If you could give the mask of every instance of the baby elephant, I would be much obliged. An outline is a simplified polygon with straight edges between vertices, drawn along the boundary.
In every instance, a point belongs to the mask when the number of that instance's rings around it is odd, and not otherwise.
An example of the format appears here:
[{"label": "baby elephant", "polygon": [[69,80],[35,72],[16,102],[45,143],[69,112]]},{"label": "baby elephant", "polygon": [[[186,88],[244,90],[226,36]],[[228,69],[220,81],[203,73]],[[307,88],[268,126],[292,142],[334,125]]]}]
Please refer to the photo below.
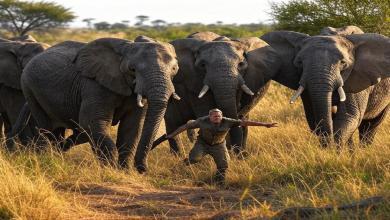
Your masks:
[{"label": "baby elephant", "polygon": [[[179,98],[176,94],[171,80],[177,72],[178,65],[174,48],[170,44],[155,41],[146,37],[138,37],[134,42],[122,39],[108,38],[98,39],[87,44],[73,41],[67,41],[56,45],[36,57],[26,66],[21,79],[22,88],[32,114],[36,120],[39,128],[56,133],[66,128],[77,130],[68,140],[77,144],[86,142],[90,142],[95,153],[104,164],[113,164],[115,144],[109,133],[111,125],[119,124],[116,144],[119,154],[119,166],[128,167],[127,160],[135,145],[139,142],[135,157],[135,165],[139,172],[146,172],[146,157],[164,114],[170,97]],[[15,133],[20,128],[15,127]],[[26,120],[21,117],[21,121]]]}]

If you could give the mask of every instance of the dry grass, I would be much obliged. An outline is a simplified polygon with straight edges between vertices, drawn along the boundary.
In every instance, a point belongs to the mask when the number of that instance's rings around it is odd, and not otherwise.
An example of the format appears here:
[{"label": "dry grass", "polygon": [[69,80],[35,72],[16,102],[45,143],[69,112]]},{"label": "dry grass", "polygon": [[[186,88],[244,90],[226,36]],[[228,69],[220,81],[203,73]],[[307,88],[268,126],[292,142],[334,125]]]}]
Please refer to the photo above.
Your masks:
[{"label": "dry grass", "polygon": [[[11,216],[17,219],[72,219],[78,216],[88,216],[92,218],[114,218],[119,213],[133,218],[142,216],[147,217],[166,218],[178,215],[191,207],[207,208],[210,213],[232,210],[238,210],[245,216],[255,216],[270,217],[282,208],[293,206],[322,206],[330,204],[339,205],[375,195],[390,197],[390,135],[390,119],[386,120],[379,131],[374,144],[370,147],[357,149],[353,155],[346,151],[338,153],[333,149],[320,149],[316,137],[309,133],[304,117],[301,103],[289,106],[288,97],[292,92],[273,83],[268,94],[251,115],[253,119],[265,121],[276,121],[280,123],[279,128],[250,128],[248,147],[250,155],[246,160],[231,159],[226,188],[219,188],[212,183],[211,178],[215,170],[215,166],[211,158],[207,157],[199,164],[187,167],[182,163],[185,155],[176,158],[170,154],[166,143],[150,153],[148,161],[150,170],[146,176],[138,175],[134,170],[124,171],[99,166],[88,145],[77,146],[65,154],[61,154],[51,151],[39,154],[26,152],[19,152],[12,155],[0,154],[0,216]],[[361,215],[371,219],[385,219],[390,217],[390,208],[388,204],[378,211],[369,211]],[[345,218],[337,213],[326,218],[335,219]],[[192,197],[197,194],[204,195],[201,202]],[[182,151],[186,154],[190,149],[190,144]],[[188,211],[199,217],[199,213]],[[172,196],[178,193],[184,197]],[[182,205],[173,207],[173,203]],[[115,127],[111,132],[115,135]],[[204,198],[213,195],[217,197]]]}]

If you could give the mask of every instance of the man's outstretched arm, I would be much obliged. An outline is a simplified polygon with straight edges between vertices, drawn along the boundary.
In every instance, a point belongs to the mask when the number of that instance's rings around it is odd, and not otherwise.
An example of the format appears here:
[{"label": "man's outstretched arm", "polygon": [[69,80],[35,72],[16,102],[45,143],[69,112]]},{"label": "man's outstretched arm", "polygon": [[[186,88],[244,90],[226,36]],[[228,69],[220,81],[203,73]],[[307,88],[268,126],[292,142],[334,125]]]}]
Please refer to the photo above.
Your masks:
[{"label": "man's outstretched arm", "polygon": [[160,137],[153,142],[151,149],[153,149],[159,145],[161,143],[169,139],[174,137],[184,131],[188,129],[192,129],[197,128],[199,127],[197,121],[195,120],[190,120],[185,124],[180,127],[176,130],[170,134],[165,134]]},{"label": "man's outstretched arm", "polygon": [[168,140],[169,139],[174,137],[184,131],[188,129],[192,129],[200,127],[198,126],[198,122],[195,120],[191,120],[189,121],[185,124],[180,127],[173,132],[167,135]]},{"label": "man's outstretched arm", "polygon": [[242,120],[241,125],[242,126],[261,126],[269,128],[273,127],[277,127],[278,126],[277,123],[272,122],[270,123],[261,122],[251,121]]},{"label": "man's outstretched arm", "polygon": [[168,140],[169,139],[174,137],[184,131],[188,129],[187,126],[187,124],[183,125],[177,129],[173,132],[167,135]]}]

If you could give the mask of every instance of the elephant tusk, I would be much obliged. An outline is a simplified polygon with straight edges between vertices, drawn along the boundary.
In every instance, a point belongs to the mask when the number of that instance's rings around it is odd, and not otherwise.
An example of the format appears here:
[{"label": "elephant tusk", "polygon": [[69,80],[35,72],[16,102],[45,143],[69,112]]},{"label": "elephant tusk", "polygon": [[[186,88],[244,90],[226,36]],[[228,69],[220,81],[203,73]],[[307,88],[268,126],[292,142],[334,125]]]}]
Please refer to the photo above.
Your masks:
[{"label": "elephant tusk", "polygon": [[343,102],[346,100],[346,95],[343,88],[341,87],[338,88],[338,92],[340,99],[340,101]]},{"label": "elephant tusk", "polygon": [[304,89],[304,88],[303,86],[299,86],[299,87],[294,95],[292,96],[290,100],[290,104],[293,104],[299,96],[303,93]]},{"label": "elephant tusk", "polygon": [[209,86],[208,85],[204,85],[200,92],[198,96],[198,98],[202,98],[207,92],[209,90]]},{"label": "elephant tusk", "polygon": [[144,108],[144,105],[142,101],[143,97],[142,99],[142,95],[138,94],[137,97],[137,105],[142,108],[143,106]]},{"label": "elephant tusk", "polygon": [[251,96],[255,95],[254,94],[246,84],[243,84],[241,87],[242,90],[247,94]]},{"label": "elephant tusk", "polygon": [[181,98],[177,93],[173,92],[172,97],[173,95],[173,98],[177,100],[181,100]]}]

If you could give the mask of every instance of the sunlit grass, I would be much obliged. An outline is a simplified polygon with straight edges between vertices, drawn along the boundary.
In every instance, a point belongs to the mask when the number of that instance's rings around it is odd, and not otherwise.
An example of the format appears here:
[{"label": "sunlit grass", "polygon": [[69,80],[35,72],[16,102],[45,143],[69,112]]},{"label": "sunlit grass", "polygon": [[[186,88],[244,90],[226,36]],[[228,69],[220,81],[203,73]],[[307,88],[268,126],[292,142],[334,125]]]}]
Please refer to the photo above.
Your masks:
[{"label": "sunlit grass", "polygon": [[[365,148],[357,148],[353,154],[345,150],[337,153],[335,149],[320,149],[317,138],[310,133],[305,120],[301,101],[291,105],[287,102],[292,91],[273,83],[266,96],[250,114],[252,120],[275,121],[279,123],[278,128],[250,128],[247,151],[251,154],[246,160],[240,160],[232,155],[226,182],[226,187],[230,190],[242,193],[241,203],[233,207],[226,207],[223,202],[216,203],[216,210],[236,209],[249,216],[271,217],[280,209],[293,206],[310,206],[339,205],[376,195],[380,195],[390,199],[390,121],[388,117],[382,125],[372,146]],[[133,168],[124,171],[99,165],[88,144],[75,147],[68,152],[61,154],[52,150],[43,153],[17,152],[11,155],[6,153],[0,154],[0,219],[10,217],[18,219],[64,219],[91,212],[75,199],[79,191],[92,185],[101,185],[114,184],[126,186],[130,189],[134,186],[138,187],[162,189],[169,186],[183,186],[187,187],[200,186],[207,188],[220,189],[211,181],[216,168],[211,158],[207,157],[197,165],[187,166],[182,162],[191,148],[191,143],[185,140],[186,146],[181,156],[176,157],[171,154],[166,142],[151,152],[148,159],[149,171],[147,175],[139,175]],[[88,41],[94,38],[107,36],[126,37],[128,33],[84,32],[80,31],[76,35],[70,31],[62,33],[61,37],[49,35],[39,35],[39,39],[52,43],[67,39]],[[390,218],[390,209],[388,205],[374,213],[370,212],[366,216],[383,219]],[[169,210],[158,209],[158,204],[144,202],[148,206],[153,207],[164,216],[169,216]],[[328,218],[342,219],[342,215],[337,213]],[[112,134],[115,138],[116,128],[112,128]]]}]

